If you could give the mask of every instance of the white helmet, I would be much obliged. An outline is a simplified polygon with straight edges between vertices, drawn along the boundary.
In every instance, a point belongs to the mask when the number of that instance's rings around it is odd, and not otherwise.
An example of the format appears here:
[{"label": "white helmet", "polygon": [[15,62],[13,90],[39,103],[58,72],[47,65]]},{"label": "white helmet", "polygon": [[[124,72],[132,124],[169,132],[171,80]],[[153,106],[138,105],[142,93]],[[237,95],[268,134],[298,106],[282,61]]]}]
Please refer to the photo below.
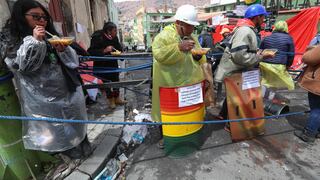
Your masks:
[{"label": "white helmet", "polygon": [[198,23],[196,19],[197,17],[197,12],[194,6],[187,4],[188,5],[183,5],[178,8],[174,17],[175,20],[178,20],[194,26],[199,25],[199,21]]}]

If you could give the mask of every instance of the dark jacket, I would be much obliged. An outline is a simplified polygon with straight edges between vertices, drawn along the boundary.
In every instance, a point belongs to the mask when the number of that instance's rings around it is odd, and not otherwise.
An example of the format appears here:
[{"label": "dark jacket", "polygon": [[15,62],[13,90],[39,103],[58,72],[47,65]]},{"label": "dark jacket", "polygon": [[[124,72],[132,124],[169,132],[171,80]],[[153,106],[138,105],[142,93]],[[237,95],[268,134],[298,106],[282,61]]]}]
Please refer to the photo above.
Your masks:
[{"label": "dark jacket", "polygon": [[[116,49],[122,52],[122,48],[119,41],[118,36],[113,39],[111,39],[111,40],[107,38],[102,30],[98,31],[94,32],[92,36],[90,46],[88,50],[89,54],[92,56],[99,56],[110,55],[110,53],[105,54],[103,51],[107,46],[112,46]],[[94,61],[94,68],[97,70],[103,70],[98,68],[107,68],[105,67],[114,68],[118,68],[118,64],[117,61],[113,60],[106,60],[102,61],[100,60],[98,61]],[[103,80],[119,81],[118,74],[120,73],[108,73],[106,74],[98,74],[98,76],[103,78]]]},{"label": "dark jacket", "polygon": [[214,48],[214,44],[213,42],[212,35],[207,32],[206,32],[202,34],[200,34],[198,39],[201,46],[201,47],[206,48]]},{"label": "dark jacket", "polygon": [[275,64],[283,64],[289,67],[291,66],[294,58],[294,51],[295,53],[294,43],[292,38],[288,33],[282,32],[274,32],[269,36],[268,36],[261,42],[260,49],[277,49],[278,51],[275,56],[276,57],[263,60],[263,62],[264,62]]}]

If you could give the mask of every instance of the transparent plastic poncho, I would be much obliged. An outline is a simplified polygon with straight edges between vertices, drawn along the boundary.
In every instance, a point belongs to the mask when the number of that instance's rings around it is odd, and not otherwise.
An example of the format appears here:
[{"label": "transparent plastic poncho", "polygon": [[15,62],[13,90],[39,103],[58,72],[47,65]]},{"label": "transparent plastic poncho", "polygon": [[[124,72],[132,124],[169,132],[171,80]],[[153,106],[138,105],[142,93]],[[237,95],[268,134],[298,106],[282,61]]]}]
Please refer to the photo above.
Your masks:
[{"label": "transparent plastic poncho", "polygon": [[[45,42],[36,40],[32,36],[28,36],[23,39],[23,43],[19,48],[14,59],[7,57],[5,61],[10,70],[15,74],[15,85],[17,89],[17,93],[21,104],[22,115],[33,117],[44,117],[70,119],[78,119],[87,120],[87,117],[84,97],[81,86],[78,86],[74,92],[69,91],[67,87],[67,81],[65,76],[62,71],[61,65],[62,63],[67,67],[72,69],[77,68],[79,64],[77,56],[74,50],[68,46],[64,52],[57,53],[61,61],[49,61],[47,50],[47,46]],[[52,152],[61,152],[72,148],[78,145],[84,138],[86,134],[86,125],[82,124],[67,123],[53,123],[41,121],[23,121],[23,141],[26,149],[38,150]]]}]

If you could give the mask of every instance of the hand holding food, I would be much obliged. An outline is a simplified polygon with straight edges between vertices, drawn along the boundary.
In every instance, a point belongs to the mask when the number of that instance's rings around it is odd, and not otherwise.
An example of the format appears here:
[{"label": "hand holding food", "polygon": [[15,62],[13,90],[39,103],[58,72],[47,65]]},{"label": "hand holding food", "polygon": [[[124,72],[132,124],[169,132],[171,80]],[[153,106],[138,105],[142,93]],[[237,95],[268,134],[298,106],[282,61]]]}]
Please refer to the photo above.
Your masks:
[{"label": "hand holding food", "polygon": [[192,40],[182,40],[180,44],[179,43],[179,47],[180,51],[187,52],[194,48],[195,42]]},{"label": "hand holding food", "polygon": [[113,51],[113,46],[107,46],[103,51],[105,54],[110,53]]},{"label": "hand holding food", "polygon": [[277,50],[278,49],[264,49],[261,53],[261,54],[263,57],[263,59],[266,59],[275,57]]}]

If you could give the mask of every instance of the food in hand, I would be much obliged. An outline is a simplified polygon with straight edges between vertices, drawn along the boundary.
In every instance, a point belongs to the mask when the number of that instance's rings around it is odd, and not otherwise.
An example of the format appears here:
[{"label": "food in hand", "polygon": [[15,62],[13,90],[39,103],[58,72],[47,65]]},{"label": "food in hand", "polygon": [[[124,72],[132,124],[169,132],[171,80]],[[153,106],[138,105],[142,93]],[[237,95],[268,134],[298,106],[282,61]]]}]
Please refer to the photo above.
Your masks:
[{"label": "food in hand", "polygon": [[191,51],[192,55],[203,55],[207,54],[207,52],[211,49],[209,48],[202,48],[200,49],[192,49]]},{"label": "food in hand", "polygon": [[265,49],[262,51],[262,55],[268,56],[266,55],[270,56],[274,56],[276,54],[277,50],[275,49]]},{"label": "food in hand", "polygon": [[121,51],[117,51],[119,50],[111,52],[111,55],[117,56],[121,54]]},{"label": "food in hand", "polygon": [[62,37],[60,38],[52,38],[48,39],[48,42],[53,45],[60,44],[67,46],[71,44],[72,44],[72,43],[74,39],[75,38],[69,37]]}]

